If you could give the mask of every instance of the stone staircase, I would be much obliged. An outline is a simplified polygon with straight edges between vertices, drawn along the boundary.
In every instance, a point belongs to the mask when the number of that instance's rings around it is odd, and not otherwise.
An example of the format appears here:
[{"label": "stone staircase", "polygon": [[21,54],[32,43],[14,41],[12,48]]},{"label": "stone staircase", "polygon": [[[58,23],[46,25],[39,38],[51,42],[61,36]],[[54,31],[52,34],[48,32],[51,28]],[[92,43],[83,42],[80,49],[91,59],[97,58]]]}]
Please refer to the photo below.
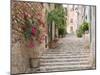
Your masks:
[{"label": "stone staircase", "polygon": [[52,72],[57,71],[55,72],[60,71],[68,71],[77,70],[81,70],[92,69],[93,67],[91,60],[92,59],[90,49],[88,49],[84,48],[84,40],[81,38],[77,38],[73,37],[71,38],[67,38],[61,39],[62,43],[61,41],[60,44],[57,48],[53,49],[48,49],[47,53],[44,53],[40,58],[40,65],[36,72]]},{"label": "stone staircase", "polygon": [[39,71],[36,72],[45,72],[60,71],[65,71],[74,70],[78,70],[91,69],[91,64],[89,60],[90,57],[89,52],[80,52],[82,53],[78,52],[69,52],[71,51],[67,52],[59,52],[61,53],[57,52],[53,52],[52,50],[53,49],[49,50],[49,52],[42,55],[40,61],[40,66]]}]

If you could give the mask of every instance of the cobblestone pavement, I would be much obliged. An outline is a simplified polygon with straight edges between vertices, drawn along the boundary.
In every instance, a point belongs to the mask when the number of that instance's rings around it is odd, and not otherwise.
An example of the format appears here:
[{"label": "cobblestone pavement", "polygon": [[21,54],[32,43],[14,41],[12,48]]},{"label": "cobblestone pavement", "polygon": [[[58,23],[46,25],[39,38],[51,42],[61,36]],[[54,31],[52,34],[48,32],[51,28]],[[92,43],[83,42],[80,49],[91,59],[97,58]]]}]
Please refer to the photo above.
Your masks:
[{"label": "cobblestone pavement", "polygon": [[57,48],[53,49],[49,49],[47,53],[45,53],[40,57],[43,59],[40,59],[40,66],[39,71],[36,72],[46,72],[57,71],[61,71],[76,70],[91,69],[92,69],[92,65],[91,60],[92,59],[90,55],[90,49],[84,46],[87,44],[89,44],[89,38],[87,35],[84,40],[84,38],[78,38],[74,35],[70,34],[67,34],[66,37],[60,39],[59,42],[59,46]]}]

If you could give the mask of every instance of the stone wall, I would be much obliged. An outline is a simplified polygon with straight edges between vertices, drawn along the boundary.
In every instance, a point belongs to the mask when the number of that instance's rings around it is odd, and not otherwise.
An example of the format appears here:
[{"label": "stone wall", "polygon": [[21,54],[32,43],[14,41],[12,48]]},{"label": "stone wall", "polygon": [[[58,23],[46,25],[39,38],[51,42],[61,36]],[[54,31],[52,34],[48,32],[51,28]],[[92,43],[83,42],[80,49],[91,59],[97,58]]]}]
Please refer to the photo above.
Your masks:
[{"label": "stone wall", "polygon": [[[26,2],[17,1],[13,1],[12,3],[11,10],[12,8],[11,13],[12,13],[11,16],[12,20],[11,29],[11,68],[12,68],[11,72],[12,74],[23,73],[29,73],[33,70],[30,67],[30,59],[33,58],[39,58],[39,57],[45,50],[45,44],[44,40],[42,43],[40,43],[36,40],[34,40],[35,46],[34,50],[33,48],[30,48],[26,45],[30,42],[28,41],[26,41],[24,35],[23,35],[25,27],[26,28],[28,27],[26,26],[24,16],[25,18],[24,14],[28,14],[28,16],[32,16],[34,18],[41,18],[37,15],[35,14],[40,13],[42,13],[42,15],[46,13],[43,12],[43,8],[42,3],[38,3]],[[40,34],[44,33],[45,35],[45,27],[41,27],[41,24],[40,26],[43,32]],[[43,18],[41,19],[45,20],[44,17],[45,19],[45,15],[41,17]],[[36,39],[37,39],[37,37],[33,38]],[[44,22],[45,24],[45,21]]]}]

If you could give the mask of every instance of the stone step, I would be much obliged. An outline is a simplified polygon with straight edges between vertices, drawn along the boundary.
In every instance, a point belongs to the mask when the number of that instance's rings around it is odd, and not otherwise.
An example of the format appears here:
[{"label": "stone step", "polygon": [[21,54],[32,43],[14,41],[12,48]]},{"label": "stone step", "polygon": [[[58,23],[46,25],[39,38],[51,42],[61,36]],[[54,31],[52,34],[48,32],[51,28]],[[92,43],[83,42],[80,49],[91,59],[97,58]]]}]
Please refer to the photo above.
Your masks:
[{"label": "stone step", "polygon": [[44,62],[46,63],[42,62],[41,61],[40,65],[45,66],[52,66],[59,65],[57,66],[66,65],[64,66],[69,65],[73,65],[84,64],[88,64],[89,63],[88,59],[87,61],[75,61],[77,62],[73,61],[67,62],[66,61],[60,62],[61,61],[57,62],[54,60],[53,64],[52,62]]},{"label": "stone step", "polygon": [[82,55],[84,56],[80,55],[82,56],[78,55],[74,56],[68,56],[65,55],[61,56],[41,56],[40,59],[80,59],[85,58],[89,58],[89,55]]},{"label": "stone step", "polygon": [[50,51],[52,53],[61,52],[65,53],[63,52],[91,52],[89,51],[91,50],[82,48],[78,49],[72,48],[73,49],[69,48],[63,48],[65,49],[60,48],[62,49],[56,48],[58,49],[51,50],[47,50],[48,54]]},{"label": "stone step", "polygon": [[76,63],[78,64],[72,63],[74,64],[69,64],[59,65],[61,64],[57,65],[51,65],[53,66],[49,65],[40,66],[40,72],[44,72],[53,71],[62,71],[66,70],[64,71],[73,70],[78,70],[87,69],[91,68],[91,64],[87,63],[80,63],[82,64]]},{"label": "stone step", "polygon": [[77,57],[85,56],[89,56],[91,54],[44,54],[40,57],[57,57],[61,56],[61,57],[65,56],[74,57],[75,55],[75,57],[79,56]]},{"label": "stone step", "polygon": [[48,51],[48,53],[60,53],[58,52],[63,53],[73,53],[74,52],[79,53],[84,52],[85,53],[89,53],[91,51],[82,51],[78,50],[80,51]]},{"label": "stone step", "polygon": [[54,53],[56,54],[57,53],[90,53],[90,51],[82,51],[84,50],[80,51],[82,50],[76,51],[68,51],[64,50],[66,51],[49,51],[47,52],[51,54]]},{"label": "stone step", "polygon": [[67,50],[69,51],[65,50],[61,51],[63,50],[59,51],[48,51],[48,53],[81,53],[81,52],[85,53],[89,53],[91,51],[87,51],[81,50],[76,51],[72,50],[74,51]]},{"label": "stone step", "polygon": [[40,59],[40,62],[43,63],[52,63],[61,62],[59,63],[66,62],[82,62],[90,60],[87,58],[73,58],[69,59],[63,58],[61,59]]},{"label": "stone step", "polygon": [[59,56],[89,56],[91,54],[45,54],[40,57],[46,56],[50,56],[48,57],[56,56],[54,57]]},{"label": "stone step", "polygon": [[88,51],[84,50],[71,50],[73,51],[69,50],[68,51],[66,50],[55,50],[57,51],[53,50],[55,51],[48,51],[48,53],[60,53],[58,52],[65,53],[73,53],[74,52],[78,53],[85,52],[89,53],[91,51],[86,50]]}]

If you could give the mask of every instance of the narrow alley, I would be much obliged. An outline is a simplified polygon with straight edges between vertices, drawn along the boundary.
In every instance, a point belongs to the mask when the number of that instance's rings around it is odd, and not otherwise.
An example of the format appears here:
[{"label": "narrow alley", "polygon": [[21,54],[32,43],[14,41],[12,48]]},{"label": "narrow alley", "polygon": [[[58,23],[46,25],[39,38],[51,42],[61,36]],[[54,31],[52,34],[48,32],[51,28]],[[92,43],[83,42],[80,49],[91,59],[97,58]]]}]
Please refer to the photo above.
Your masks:
[{"label": "narrow alley", "polygon": [[12,69],[11,74],[33,73],[48,72],[68,71],[81,70],[91,70],[96,68],[95,53],[96,46],[95,39],[95,33],[96,17],[95,13],[96,7],[94,6],[83,5],[73,4],[68,4],[50,3],[38,2],[18,1],[14,0],[15,1],[12,1],[11,9],[12,7],[11,13],[12,11],[11,18],[12,23],[11,26],[11,63]]},{"label": "narrow alley", "polygon": [[59,71],[63,71],[74,70],[89,69],[90,69],[92,65],[91,66],[91,62],[89,62],[90,56],[90,51],[87,47],[87,50],[84,46],[84,44],[89,43],[88,39],[87,41],[88,37],[84,38],[86,39],[82,38],[77,38],[75,35],[71,34],[67,34],[66,37],[60,39],[62,40],[59,40],[59,46],[57,48],[53,49],[49,49],[47,53],[45,53],[41,56],[40,63],[40,68],[39,72],[44,72]]}]

